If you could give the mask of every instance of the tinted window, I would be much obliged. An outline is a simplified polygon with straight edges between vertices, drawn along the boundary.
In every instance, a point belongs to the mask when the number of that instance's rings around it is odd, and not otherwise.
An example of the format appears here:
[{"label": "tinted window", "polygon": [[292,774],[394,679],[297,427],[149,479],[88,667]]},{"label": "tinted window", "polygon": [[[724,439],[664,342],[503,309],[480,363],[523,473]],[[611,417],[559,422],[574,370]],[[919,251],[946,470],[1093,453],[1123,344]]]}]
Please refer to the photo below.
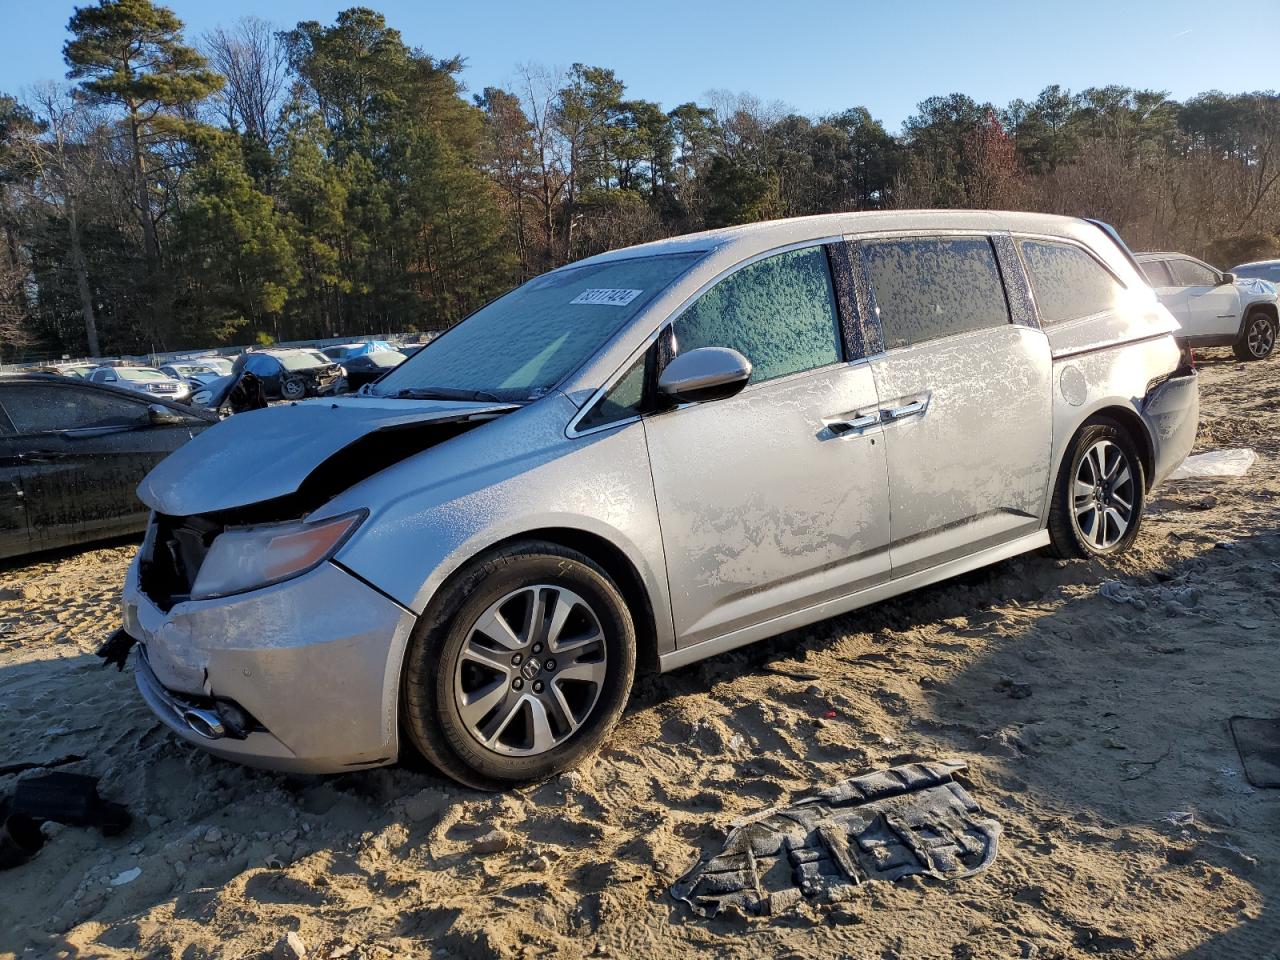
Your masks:
[{"label": "tinted window", "polygon": [[623,376],[579,423],[577,430],[584,430],[640,415],[643,411],[646,353],[637,359]]},{"label": "tinted window", "polygon": [[708,290],[683,312],[674,326],[679,353],[705,346],[729,347],[742,353],[753,363],[752,382],[763,381],[839,361],[836,312],[826,251],[820,246],[778,254],[743,267]]},{"label": "tinted window", "polygon": [[1109,271],[1083,249],[1069,244],[1030,240],[1021,242],[1020,246],[1030,277],[1041,322],[1049,324],[1092,315],[1113,309],[1122,287]]},{"label": "tinted window", "polygon": [[36,433],[61,430],[140,425],[150,421],[146,404],[111,395],[88,388],[64,388],[51,385],[19,384],[0,389],[0,399],[19,433]]},{"label": "tinted window", "polygon": [[1218,276],[1216,272],[1203,265],[1187,259],[1175,259],[1167,262],[1177,284],[1184,286],[1212,286],[1218,282]]},{"label": "tinted window", "polygon": [[1164,261],[1149,261],[1140,263],[1142,270],[1151,286],[1156,287],[1167,287],[1173,284]]},{"label": "tinted window", "polygon": [[960,333],[1004,325],[1011,319],[994,252],[987,238],[958,238],[954,239],[911,239],[865,243],[861,252],[878,310],[886,350]]},{"label": "tinted window", "polygon": [[248,354],[245,359],[242,369],[259,377],[268,377],[276,375],[279,371],[279,365],[277,360],[269,355],[261,354]]}]

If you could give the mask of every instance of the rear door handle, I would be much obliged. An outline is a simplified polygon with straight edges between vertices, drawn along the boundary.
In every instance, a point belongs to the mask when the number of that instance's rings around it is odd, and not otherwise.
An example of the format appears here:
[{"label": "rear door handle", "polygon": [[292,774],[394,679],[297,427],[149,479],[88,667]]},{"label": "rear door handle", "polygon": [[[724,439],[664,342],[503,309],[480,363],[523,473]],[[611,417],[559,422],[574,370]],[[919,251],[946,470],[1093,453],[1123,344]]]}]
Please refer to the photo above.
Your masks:
[{"label": "rear door handle", "polygon": [[832,419],[823,421],[825,427],[829,430],[831,434],[838,437],[853,433],[858,433],[879,423],[881,414],[877,411],[864,415],[847,419]]},{"label": "rear door handle", "polygon": [[883,409],[879,412],[882,419],[890,422],[917,415],[923,415],[928,405],[928,399],[921,399],[898,407]]}]

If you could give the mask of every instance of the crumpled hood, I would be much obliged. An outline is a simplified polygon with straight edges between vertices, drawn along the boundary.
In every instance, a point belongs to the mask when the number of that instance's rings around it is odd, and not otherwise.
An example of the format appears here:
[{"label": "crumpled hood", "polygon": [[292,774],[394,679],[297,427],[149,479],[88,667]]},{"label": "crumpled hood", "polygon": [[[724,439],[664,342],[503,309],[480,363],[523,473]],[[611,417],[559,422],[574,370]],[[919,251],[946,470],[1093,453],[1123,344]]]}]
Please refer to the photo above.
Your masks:
[{"label": "crumpled hood", "polygon": [[513,409],[513,405],[431,400],[423,401],[354,396],[329,399],[318,399],[238,414],[201,433],[158,464],[138,485],[138,496],[150,509],[173,516],[189,516],[245,506],[294,494],[313,471],[336,453],[369,434],[423,425],[490,418]]},{"label": "crumpled hood", "polygon": [[1273,300],[1277,299],[1277,286],[1268,281],[1260,278],[1243,277],[1235,279],[1235,286],[1242,292],[1254,299],[1268,299]]}]

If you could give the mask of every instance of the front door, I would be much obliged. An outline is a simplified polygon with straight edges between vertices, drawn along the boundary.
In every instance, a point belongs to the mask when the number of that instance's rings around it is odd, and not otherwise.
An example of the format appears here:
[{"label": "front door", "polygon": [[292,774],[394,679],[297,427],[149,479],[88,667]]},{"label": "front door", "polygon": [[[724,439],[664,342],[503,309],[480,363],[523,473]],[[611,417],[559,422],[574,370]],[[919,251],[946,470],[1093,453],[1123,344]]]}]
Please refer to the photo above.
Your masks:
[{"label": "front door", "polygon": [[21,483],[21,464],[18,444],[4,413],[0,409],[0,559],[26,553],[29,548],[29,541],[23,489]]},{"label": "front door", "polygon": [[146,398],[137,399],[75,383],[49,382],[8,385],[0,397],[16,430],[16,442],[20,448],[22,486],[32,549],[48,549],[91,539],[139,531],[145,526],[147,511],[136,495],[137,485],[156,463],[191,436],[192,426],[182,419],[172,424],[152,424]]},{"label": "front door", "polygon": [[995,250],[986,236],[886,238],[859,243],[859,252],[880,324],[885,352],[872,361],[883,424],[891,504],[892,576],[904,576],[1036,532],[1048,487],[1051,449],[1051,359],[1047,338],[1037,329],[1012,323]]},{"label": "front door", "polygon": [[678,644],[684,646],[724,635],[888,580],[889,520],[884,444],[876,419],[878,401],[871,369],[863,359],[846,359],[841,348],[827,252],[819,245],[762,257],[722,279],[685,310],[673,323],[677,352],[707,345],[733,347],[753,362],[753,375],[743,392],[729,399],[685,406],[657,414],[644,421],[658,505]]},{"label": "front door", "polygon": [[1240,322],[1240,296],[1234,284],[1219,283],[1220,275],[1202,263],[1186,258],[1179,257],[1166,261],[1177,287],[1173,295],[1175,302],[1174,314],[1183,326],[1181,335],[1190,338],[1232,338],[1238,333]]}]

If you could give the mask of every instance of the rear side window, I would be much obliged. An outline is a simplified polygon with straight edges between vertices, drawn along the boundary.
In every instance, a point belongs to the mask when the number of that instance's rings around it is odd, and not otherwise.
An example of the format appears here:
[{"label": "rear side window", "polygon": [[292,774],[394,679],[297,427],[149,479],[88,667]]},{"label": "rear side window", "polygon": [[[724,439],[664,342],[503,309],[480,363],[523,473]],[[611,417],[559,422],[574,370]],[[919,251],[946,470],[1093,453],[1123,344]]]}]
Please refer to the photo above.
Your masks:
[{"label": "rear side window", "polygon": [[879,314],[885,350],[889,350],[956,334],[1000,326],[1010,322],[1009,309],[992,244],[986,237],[964,238],[927,238],[869,242],[862,246],[862,257]]},{"label": "rear side window", "polygon": [[752,383],[838,362],[837,317],[826,250],[820,246],[780,253],[741,268],[708,290],[679,317],[674,326],[679,353],[703,346],[728,347],[739,351],[753,363]]},{"label": "rear side window", "polygon": [[150,421],[146,404],[90,389],[69,388],[51,385],[19,384],[0,391],[0,399],[19,434],[27,434],[80,429],[145,425]]},{"label": "rear side window", "polygon": [[1143,272],[1152,287],[1167,287],[1173,285],[1168,270],[1164,261],[1149,261],[1140,263]]},{"label": "rear side window", "polygon": [[1197,262],[1185,259],[1176,259],[1167,261],[1177,284],[1183,286],[1211,286],[1216,284],[1218,280],[1217,273]]},{"label": "rear side window", "polygon": [[1081,247],[1063,243],[1025,240],[1019,244],[1029,273],[1037,307],[1042,324],[1051,324],[1101,313],[1113,309],[1123,288],[1111,273]]}]

